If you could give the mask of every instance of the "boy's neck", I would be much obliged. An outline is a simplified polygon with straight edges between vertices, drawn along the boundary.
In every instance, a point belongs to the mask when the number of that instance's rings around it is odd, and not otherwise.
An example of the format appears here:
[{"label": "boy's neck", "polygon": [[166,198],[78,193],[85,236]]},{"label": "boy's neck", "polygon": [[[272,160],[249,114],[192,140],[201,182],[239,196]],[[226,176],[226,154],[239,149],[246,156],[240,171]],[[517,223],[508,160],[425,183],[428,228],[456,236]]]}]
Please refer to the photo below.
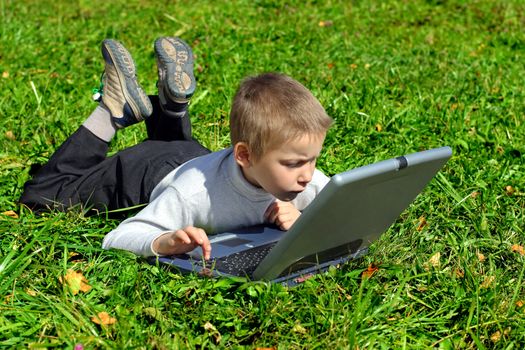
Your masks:
[{"label": "boy's neck", "polygon": [[244,179],[253,186],[258,188],[262,188],[261,187],[257,182],[250,174],[249,169],[247,169],[237,164],[241,171],[241,173]]}]

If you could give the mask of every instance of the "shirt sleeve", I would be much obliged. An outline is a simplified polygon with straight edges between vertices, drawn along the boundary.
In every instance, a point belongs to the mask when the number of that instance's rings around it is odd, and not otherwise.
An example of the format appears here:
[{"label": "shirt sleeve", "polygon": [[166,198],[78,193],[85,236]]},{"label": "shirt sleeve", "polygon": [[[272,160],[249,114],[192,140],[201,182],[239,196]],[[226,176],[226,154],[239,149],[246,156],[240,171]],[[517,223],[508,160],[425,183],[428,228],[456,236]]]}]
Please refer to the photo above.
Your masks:
[{"label": "shirt sleeve", "polygon": [[152,248],[152,244],[155,239],[161,235],[168,232],[172,232],[184,227],[193,225],[186,206],[181,204],[185,203],[176,189],[172,187],[168,187],[159,196],[136,215],[123,221],[118,227],[108,233],[104,238],[102,245],[103,249],[109,249],[113,248],[126,250],[141,256],[151,256],[156,255]]}]

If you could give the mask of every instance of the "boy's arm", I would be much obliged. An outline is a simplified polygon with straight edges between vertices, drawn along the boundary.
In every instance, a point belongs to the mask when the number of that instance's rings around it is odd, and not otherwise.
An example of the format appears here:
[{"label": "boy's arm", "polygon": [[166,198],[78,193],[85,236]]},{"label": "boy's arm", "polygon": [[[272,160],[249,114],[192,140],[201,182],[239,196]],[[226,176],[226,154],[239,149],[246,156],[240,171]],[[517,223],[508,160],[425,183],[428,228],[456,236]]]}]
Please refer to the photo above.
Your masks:
[{"label": "boy's arm", "polygon": [[[158,197],[149,204],[133,217],[126,219],[120,225],[105,236],[102,245],[104,249],[114,248],[127,250],[141,256],[146,256],[163,255],[159,250],[155,249],[154,243],[160,236],[167,236],[160,241],[165,249],[167,241],[168,247],[171,238],[175,233],[174,242],[188,242],[182,233],[177,233],[182,228],[194,226],[193,215],[187,202],[182,199],[174,188],[169,187]],[[194,234],[190,233],[190,237],[199,238]],[[203,244],[205,244],[208,238],[205,238]],[[188,235],[184,228],[182,231]]]}]

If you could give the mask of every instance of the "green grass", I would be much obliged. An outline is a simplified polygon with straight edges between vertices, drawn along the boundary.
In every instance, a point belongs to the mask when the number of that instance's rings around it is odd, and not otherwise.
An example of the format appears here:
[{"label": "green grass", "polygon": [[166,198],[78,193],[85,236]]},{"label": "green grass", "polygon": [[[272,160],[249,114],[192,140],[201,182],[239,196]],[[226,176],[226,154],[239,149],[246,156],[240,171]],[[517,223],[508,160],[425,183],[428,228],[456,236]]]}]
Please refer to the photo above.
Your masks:
[{"label": "green grass", "polygon": [[[525,245],[524,223],[525,189],[525,92],[522,79],[525,75],[525,5],[520,1],[459,0],[371,1],[99,1],[0,0],[0,212],[15,210],[19,218],[0,215],[0,348],[71,348],[80,342],[86,348],[222,348],[226,347],[325,348],[478,348],[519,349],[525,347],[525,307],[518,302],[525,301],[525,257],[511,250],[512,245]],[[283,71],[305,84],[319,99],[336,122],[327,137],[319,167],[328,174],[418,150],[447,145],[454,148],[454,157],[363,260],[353,262],[290,289],[269,283],[201,279],[159,269],[126,252],[101,250],[102,236],[119,223],[104,216],[86,218],[78,211],[37,216],[16,204],[32,164],[43,163],[96,106],[90,99],[91,89],[97,86],[103,65],[98,45],[106,36],[121,40],[134,55],[142,85],[148,93],[155,93],[156,73],[152,44],[161,35],[180,35],[193,45],[196,56],[198,89],[191,108],[195,136],[214,151],[228,146],[228,112],[233,93],[242,77],[264,71]],[[74,295],[58,280],[70,269],[83,272],[93,289]],[[142,124],[120,132],[112,145],[112,152],[134,144],[146,137]],[[118,321],[104,328],[90,319],[104,310]],[[361,273],[372,262],[380,268],[370,279],[361,279]],[[427,225],[419,229],[419,217],[425,217]],[[439,253],[439,265],[428,262]],[[332,26],[320,26],[319,21],[331,21]]]}]

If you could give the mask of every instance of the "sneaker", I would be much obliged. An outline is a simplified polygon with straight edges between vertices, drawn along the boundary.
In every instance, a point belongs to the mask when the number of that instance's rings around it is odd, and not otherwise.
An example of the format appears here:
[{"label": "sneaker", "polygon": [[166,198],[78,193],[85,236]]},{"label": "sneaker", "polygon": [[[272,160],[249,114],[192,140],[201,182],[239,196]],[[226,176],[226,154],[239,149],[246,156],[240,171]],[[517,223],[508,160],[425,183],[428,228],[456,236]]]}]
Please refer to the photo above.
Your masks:
[{"label": "sneaker", "polygon": [[102,103],[109,109],[113,122],[117,128],[124,128],[128,126],[139,122],[150,116],[153,110],[150,100],[137,81],[136,71],[134,62],[130,54],[122,44],[117,41],[111,39],[107,39],[102,42],[101,50],[105,63],[105,69],[102,81],[103,82]]},{"label": "sneaker", "polygon": [[174,37],[161,37],[156,40],[154,47],[157,60],[158,72],[158,84],[159,96],[163,105],[170,102],[181,103],[187,103],[195,91],[196,83],[193,71],[193,54],[190,46],[180,38]]}]

